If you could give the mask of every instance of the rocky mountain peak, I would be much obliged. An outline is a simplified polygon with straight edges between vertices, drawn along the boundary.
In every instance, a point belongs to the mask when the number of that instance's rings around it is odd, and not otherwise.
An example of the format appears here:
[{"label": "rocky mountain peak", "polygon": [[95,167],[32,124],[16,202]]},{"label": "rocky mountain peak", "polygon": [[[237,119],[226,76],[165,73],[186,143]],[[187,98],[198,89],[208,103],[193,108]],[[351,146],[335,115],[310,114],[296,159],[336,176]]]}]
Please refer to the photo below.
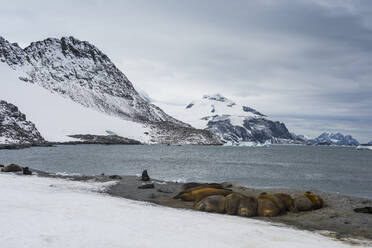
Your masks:
[{"label": "rocky mountain peak", "polygon": [[23,144],[44,143],[45,141],[33,123],[27,120],[25,115],[14,105],[5,101],[0,100],[0,144],[7,144],[18,143]]}]

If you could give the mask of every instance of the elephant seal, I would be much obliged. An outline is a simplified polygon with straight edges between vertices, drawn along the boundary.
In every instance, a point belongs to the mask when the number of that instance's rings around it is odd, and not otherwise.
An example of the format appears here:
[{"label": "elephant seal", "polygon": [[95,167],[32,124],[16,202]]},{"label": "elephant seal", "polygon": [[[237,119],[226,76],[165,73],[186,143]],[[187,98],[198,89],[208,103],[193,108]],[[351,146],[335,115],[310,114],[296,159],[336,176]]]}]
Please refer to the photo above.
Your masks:
[{"label": "elephant seal", "polygon": [[204,188],[208,188],[223,189],[222,185],[220,184],[215,183],[207,184],[191,183],[187,183],[181,187],[181,191],[175,196],[174,195],[174,199],[178,199],[183,194],[188,193],[192,191]]},{"label": "elephant seal", "polygon": [[225,196],[233,192],[231,190],[223,189],[219,189],[207,187],[202,187],[204,188],[199,188],[191,191],[180,194],[179,195],[176,199],[179,198],[185,201],[193,201],[197,202],[204,198],[208,196],[215,195],[221,195]]},{"label": "elephant seal", "polygon": [[231,193],[225,197],[225,209],[227,214],[232,215],[236,215],[238,211],[239,205],[241,200],[245,198],[245,197],[243,194],[239,193]]},{"label": "elephant seal", "polygon": [[300,195],[295,195],[293,199],[294,199],[294,206],[295,210],[300,211],[309,211],[311,210],[313,205],[312,204],[311,200],[303,194],[298,194]]},{"label": "elephant seal", "polygon": [[279,215],[285,212],[285,206],[281,199],[271,194],[264,192],[265,193],[261,193],[257,200],[258,200],[258,212],[259,216],[270,217],[278,216]]},{"label": "elephant seal", "polygon": [[213,195],[206,197],[201,200],[194,205],[194,209],[196,210],[214,213],[225,213],[225,197],[222,195]]},{"label": "elephant seal", "polygon": [[305,192],[304,194],[312,203],[312,210],[314,210],[322,208],[324,204],[324,202],[322,198],[320,196],[316,195],[309,191]]},{"label": "elephant seal", "polygon": [[8,165],[1,169],[3,170],[0,171],[5,172],[15,172],[22,171],[22,167],[16,164],[10,164]]},{"label": "elephant seal", "polygon": [[246,197],[240,200],[237,213],[238,216],[247,217],[252,217],[257,216],[257,213],[258,203],[256,198],[249,196]]},{"label": "elephant seal", "polygon": [[295,210],[294,205],[294,201],[292,197],[288,194],[282,193],[277,193],[273,195],[278,198],[284,203],[285,209],[287,211],[293,211]]}]

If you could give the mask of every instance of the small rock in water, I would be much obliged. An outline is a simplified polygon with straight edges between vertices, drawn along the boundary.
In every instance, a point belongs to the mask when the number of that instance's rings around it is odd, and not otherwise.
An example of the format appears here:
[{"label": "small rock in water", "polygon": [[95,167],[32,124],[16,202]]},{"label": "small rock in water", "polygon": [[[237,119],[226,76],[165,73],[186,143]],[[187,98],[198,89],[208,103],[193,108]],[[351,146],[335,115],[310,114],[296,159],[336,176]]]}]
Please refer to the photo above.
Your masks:
[{"label": "small rock in water", "polygon": [[142,172],[142,176],[141,180],[144,181],[149,181],[150,179],[149,175],[148,174],[147,170],[145,170]]},{"label": "small rock in water", "polygon": [[145,184],[138,187],[138,189],[150,189],[155,188],[155,187],[153,183],[151,184]]},{"label": "small rock in water", "polygon": [[15,172],[22,171],[22,167],[16,164],[10,164],[8,165],[3,168],[2,169],[3,172]]},{"label": "small rock in water", "polygon": [[355,207],[354,212],[359,213],[365,213],[372,214],[372,207],[364,207],[360,208],[356,208]]},{"label": "small rock in water", "polygon": [[109,176],[110,179],[119,180],[123,179],[122,178],[121,176],[117,175],[113,175]]},{"label": "small rock in water", "polygon": [[28,169],[30,168],[28,167],[23,167],[22,170],[23,170],[23,174],[26,175],[32,175],[32,171]]}]

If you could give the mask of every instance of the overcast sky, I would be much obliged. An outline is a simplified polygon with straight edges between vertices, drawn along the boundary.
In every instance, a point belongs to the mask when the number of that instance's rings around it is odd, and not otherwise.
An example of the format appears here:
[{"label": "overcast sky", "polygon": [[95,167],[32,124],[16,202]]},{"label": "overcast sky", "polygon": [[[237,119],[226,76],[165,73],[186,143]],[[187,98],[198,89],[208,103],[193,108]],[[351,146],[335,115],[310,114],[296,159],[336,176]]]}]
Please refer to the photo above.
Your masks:
[{"label": "overcast sky", "polygon": [[222,0],[152,1],[79,1],[75,0],[53,1],[8,1],[0,0],[0,35],[12,42],[16,42],[25,47],[31,42],[51,37],[72,36],[92,43],[109,56],[112,60],[128,77],[136,87],[144,90],[157,102],[174,105],[185,105],[192,100],[201,98],[203,94],[220,93],[240,103],[253,107],[277,120],[285,122],[290,131],[313,136],[323,131],[339,131],[345,134],[351,134],[363,142],[372,141],[372,0],[264,0],[226,1]]}]

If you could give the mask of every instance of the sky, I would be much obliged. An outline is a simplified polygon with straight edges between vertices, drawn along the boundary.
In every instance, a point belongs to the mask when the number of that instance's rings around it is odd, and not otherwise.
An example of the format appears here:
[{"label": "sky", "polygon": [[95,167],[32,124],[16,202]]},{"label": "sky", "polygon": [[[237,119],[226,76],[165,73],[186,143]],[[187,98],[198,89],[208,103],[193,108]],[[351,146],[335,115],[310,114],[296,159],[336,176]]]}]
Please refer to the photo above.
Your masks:
[{"label": "sky", "polygon": [[372,1],[364,0],[248,0],[243,1],[203,0],[174,1],[170,0],[146,1],[106,1],[98,0],[82,1],[72,0],[56,1],[0,0],[0,35],[11,42],[16,42],[24,48],[31,42],[51,37],[73,36],[81,40],[86,40],[98,47],[124,72],[137,89],[144,90],[154,101],[164,106],[185,106],[192,100],[199,99],[205,94],[219,93],[239,103],[252,107],[276,120],[284,122],[290,131],[314,137],[324,131],[349,133],[362,142],[372,141]]}]

